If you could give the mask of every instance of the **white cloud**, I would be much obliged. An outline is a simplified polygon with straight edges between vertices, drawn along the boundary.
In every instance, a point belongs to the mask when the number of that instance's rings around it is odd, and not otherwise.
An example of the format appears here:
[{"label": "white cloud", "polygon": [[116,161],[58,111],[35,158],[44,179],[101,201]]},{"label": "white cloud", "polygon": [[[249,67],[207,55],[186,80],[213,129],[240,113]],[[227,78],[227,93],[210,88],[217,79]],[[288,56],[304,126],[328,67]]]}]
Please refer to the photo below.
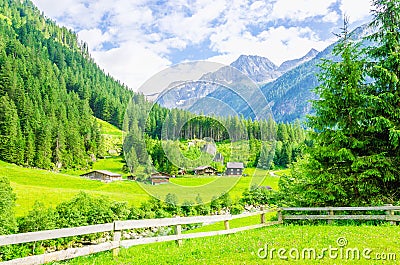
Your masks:
[{"label": "white cloud", "polygon": [[124,43],[119,46],[121,47],[110,49],[112,50],[97,52],[98,51],[93,52],[93,55],[99,65],[117,79],[130,86],[133,90],[137,90],[145,81],[158,72],[171,65],[171,62],[161,57],[150,50],[147,49],[140,45],[133,43]]},{"label": "white cloud", "polygon": [[312,17],[321,15],[325,15],[329,13],[329,8],[332,4],[336,2],[336,0],[294,0],[296,1],[290,0],[278,0],[275,4],[271,15],[273,18],[280,19],[289,19],[295,21],[301,21],[307,18],[311,18]]},{"label": "white cloud", "polygon": [[311,48],[321,50],[331,43],[331,40],[324,41],[319,39],[310,28],[304,28],[294,27],[286,28],[282,26],[275,28],[271,28],[262,32],[256,36],[251,35],[248,31],[241,36],[231,37],[215,42],[214,49],[227,55],[219,57],[217,56],[213,58],[221,62],[227,63],[225,60],[235,55],[236,57],[241,54],[245,54],[265,56],[266,57],[279,66],[284,60],[299,58],[306,54]]},{"label": "white cloud", "polygon": [[206,60],[208,61],[220,63],[224,65],[228,65],[237,59],[242,54],[240,53],[231,53],[227,54],[224,54],[211,57]]},{"label": "white cloud", "polygon": [[370,10],[372,9],[371,2],[370,0],[341,0],[340,8],[342,12],[348,16],[349,16],[350,22],[353,22],[359,20],[363,20],[367,18],[370,14]]},{"label": "white cloud", "polygon": [[[80,38],[88,43],[93,57],[106,71],[135,89],[145,80],[159,70],[170,65],[177,60],[173,56],[179,51],[187,52],[186,47],[191,53],[195,53],[198,46],[202,50],[210,50],[219,54],[206,60],[229,64],[241,54],[251,54],[265,56],[278,65],[285,60],[301,57],[312,48],[321,50],[333,41],[317,34],[325,23],[342,25],[340,17],[344,11],[350,16],[350,21],[365,20],[370,9],[369,0],[221,0],[187,0],[165,1],[141,0],[65,0],[61,1],[41,0],[32,0],[48,16],[60,23],[77,31]],[[108,51],[102,49],[108,41],[118,46]],[[203,58],[198,50],[198,54],[189,54],[188,58]],[[278,25],[278,21],[285,21],[284,25]]]},{"label": "white cloud", "polygon": [[335,11],[331,11],[333,12],[330,12],[322,18],[323,23],[324,22],[327,22],[336,23],[340,18],[339,14]]},{"label": "white cloud", "polygon": [[103,34],[100,29],[94,29],[86,30],[81,30],[78,34],[78,35],[81,40],[85,40],[89,45],[91,51],[100,49],[101,48],[101,44],[106,41],[109,41],[111,38],[110,34],[107,32]]},{"label": "white cloud", "polygon": [[221,13],[226,7],[225,1],[217,0],[215,1],[201,1],[197,2],[192,6],[186,5],[178,6],[174,3],[175,6],[170,8],[173,12],[167,16],[163,16],[158,20],[157,24],[161,32],[174,35],[187,43],[192,43],[196,44],[202,42],[206,38],[207,38],[212,30],[212,26],[210,22],[218,18]]}]

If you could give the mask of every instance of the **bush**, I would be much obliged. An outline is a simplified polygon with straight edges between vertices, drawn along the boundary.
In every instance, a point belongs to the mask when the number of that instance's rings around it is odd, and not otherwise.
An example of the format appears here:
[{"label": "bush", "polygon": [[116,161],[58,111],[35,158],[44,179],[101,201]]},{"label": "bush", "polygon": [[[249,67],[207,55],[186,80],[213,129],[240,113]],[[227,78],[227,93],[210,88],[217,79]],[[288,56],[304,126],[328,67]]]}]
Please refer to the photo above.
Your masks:
[{"label": "bush", "polygon": [[276,204],[276,192],[266,187],[257,187],[253,186],[250,190],[243,192],[242,197],[239,202],[243,205],[255,205],[253,206],[262,205],[270,204],[268,205]]},{"label": "bush", "polygon": [[240,214],[244,211],[244,207],[241,204],[237,203],[233,205],[232,205],[230,209],[230,213],[233,215]]},{"label": "bush", "polygon": [[0,235],[13,233],[17,232],[17,223],[15,218],[14,209],[15,204],[16,196],[12,191],[8,178],[0,176]]}]

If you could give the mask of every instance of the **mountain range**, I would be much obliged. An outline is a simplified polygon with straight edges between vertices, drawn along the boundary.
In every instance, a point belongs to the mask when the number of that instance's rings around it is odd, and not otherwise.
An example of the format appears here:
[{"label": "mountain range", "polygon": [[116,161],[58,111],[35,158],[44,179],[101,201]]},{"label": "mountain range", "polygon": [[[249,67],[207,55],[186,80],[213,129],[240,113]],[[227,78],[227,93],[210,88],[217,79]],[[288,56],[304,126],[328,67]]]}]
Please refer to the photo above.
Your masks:
[{"label": "mountain range", "polygon": [[[283,62],[280,66],[276,65],[267,58],[254,55],[242,55],[236,60],[228,66],[222,67],[216,71],[204,74],[199,80],[191,82],[181,82],[179,81],[171,83],[167,92],[158,98],[157,101],[161,106],[169,108],[175,108],[188,109],[197,112],[202,112],[207,114],[215,108],[208,109],[198,108],[199,103],[204,104],[202,99],[206,98],[214,92],[223,89],[222,84],[228,87],[242,84],[244,76],[250,79],[245,81],[252,81],[258,87],[275,80],[292,69],[314,58],[319,52],[312,48],[306,55],[300,58]],[[230,94],[228,90],[223,93]]]},{"label": "mountain range", "polygon": [[[312,48],[306,55],[301,58],[284,62],[278,67],[267,58],[253,55],[242,55],[235,61],[228,66],[223,67],[214,72],[203,75],[197,82],[184,82],[177,86],[172,88],[165,94],[157,100],[159,104],[168,108],[176,108],[187,109],[192,112],[206,114],[212,114],[225,116],[230,115],[242,115],[246,118],[260,119],[266,118],[270,115],[278,122],[291,122],[297,119],[303,120],[307,114],[312,113],[311,100],[318,99],[312,90],[319,85],[318,79],[319,65],[322,59],[334,59],[332,53],[335,42],[320,52]],[[371,32],[367,26],[361,26],[350,33],[351,38],[359,42]],[[243,83],[243,74],[253,81],[257,89]]]}]

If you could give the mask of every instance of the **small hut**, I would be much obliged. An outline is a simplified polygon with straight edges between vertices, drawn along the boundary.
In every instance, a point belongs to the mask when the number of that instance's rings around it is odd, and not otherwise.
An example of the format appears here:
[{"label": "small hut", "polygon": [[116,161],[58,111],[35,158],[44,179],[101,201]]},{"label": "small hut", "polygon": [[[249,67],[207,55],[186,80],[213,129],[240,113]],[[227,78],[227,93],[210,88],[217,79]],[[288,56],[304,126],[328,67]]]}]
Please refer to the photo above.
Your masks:
[{"label": "small hut", "polygon": [[194,173],[197,175],[215,175],[217,172],[218,171],[214,168],[210,166],[202,166],[198,167],[194,169]]},{"label": "small hut", "polygon": [[160,172],[161,173],[153,173],[150,178],[152,186],[153,185],[165,184],[169,183],[169,179],[171,178],[171,174],[170,176],[169,174]]},{"label": "small hut", "polygon": [[228,161],[227,166],[225,173],[227,175],[242,175],[244,167],[244,164],[240,162],[229,162]]},{"label": "small hut", "polygon": [[115,173],[105,170],[93,170],[93,171],[80,175],[81,177],[88,178],[94,180],[99,180],[105,182],[110,182],[120,180],[122,180],[122,176],[119,174]]}]

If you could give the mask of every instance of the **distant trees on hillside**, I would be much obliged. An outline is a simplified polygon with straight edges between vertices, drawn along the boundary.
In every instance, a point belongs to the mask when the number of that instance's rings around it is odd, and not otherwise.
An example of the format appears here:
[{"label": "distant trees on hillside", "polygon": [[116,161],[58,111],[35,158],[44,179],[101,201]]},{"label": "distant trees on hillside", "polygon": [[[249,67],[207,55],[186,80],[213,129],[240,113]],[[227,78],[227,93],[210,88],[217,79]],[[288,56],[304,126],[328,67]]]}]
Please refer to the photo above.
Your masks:
[{"label": "distant trees on hillside", "polygon": [[87,167],[90,162],[90,155],[98,156],[101,143],[99,127],[92,115],[121,127],[126,106],[133,93],[101,70],[89,56],[87,44],[78,42],[77,35],[68,29],[59,27],[52,21],[42,16],[39,10],[29,1],[3,1],[0,5],[0,12],[3,16],[0,20],[0,159],[5,161],[23,165],[51,169],[62,167]]}]

